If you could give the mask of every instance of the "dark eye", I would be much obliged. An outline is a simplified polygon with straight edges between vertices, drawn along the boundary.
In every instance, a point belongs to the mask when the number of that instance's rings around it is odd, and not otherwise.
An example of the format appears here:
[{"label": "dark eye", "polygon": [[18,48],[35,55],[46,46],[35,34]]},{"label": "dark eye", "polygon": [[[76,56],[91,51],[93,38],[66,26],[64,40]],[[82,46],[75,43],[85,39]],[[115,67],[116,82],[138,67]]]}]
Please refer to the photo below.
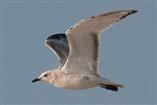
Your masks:
[{"label": "dark eye", "polygon": [[45,74],[44,77],[47,77],[48,75],[49,74]]}]

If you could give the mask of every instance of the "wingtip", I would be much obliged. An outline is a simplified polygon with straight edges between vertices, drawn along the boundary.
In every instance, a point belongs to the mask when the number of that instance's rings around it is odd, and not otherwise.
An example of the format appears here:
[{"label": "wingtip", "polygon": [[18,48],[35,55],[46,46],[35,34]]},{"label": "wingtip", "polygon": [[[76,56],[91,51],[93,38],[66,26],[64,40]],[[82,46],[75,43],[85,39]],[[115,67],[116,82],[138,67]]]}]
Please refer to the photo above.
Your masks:
[{"label": "wingtip", "polygon": [[129,10],[129,14],[132,14],[138,12],[138,10],[136,10],[132,9],[134,10]]},{"label": "wingtip", "polygon": [[123,88],[124,88],[124,85],[119,84],[118,87]]},{"label": "wingtip", "polygon": [[[137,10],[131,9],[133,10],[126,10],[124,11],[128,13],[124,15],[120,18],[120,20],[127,17],[127,16],[137,12],[139,11]],[[122,12],[124,12],[123,10]]]}]

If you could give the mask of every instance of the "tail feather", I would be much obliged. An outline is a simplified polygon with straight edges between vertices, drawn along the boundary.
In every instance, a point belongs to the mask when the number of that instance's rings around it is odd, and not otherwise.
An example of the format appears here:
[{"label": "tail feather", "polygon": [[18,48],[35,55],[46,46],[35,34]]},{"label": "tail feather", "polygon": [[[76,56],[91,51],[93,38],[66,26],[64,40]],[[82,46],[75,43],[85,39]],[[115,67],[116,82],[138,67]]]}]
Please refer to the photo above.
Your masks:
[{"label": "tail feather", "polygon": [[107,90],[118,91],[118,87],[113,85],[106,85],[102,84],[104,85],[100,85],[100,87],[107,89]]},{"label": "tail feather", "polygon": [[114,91],[118,91],[119,87],[123,88],[124,86],[123,85],[114,83],[110,81],[110,84],[109,82],[104,84],[103,82],[102,84],[101,82],[100,87],[104,88],[108,90]]}]

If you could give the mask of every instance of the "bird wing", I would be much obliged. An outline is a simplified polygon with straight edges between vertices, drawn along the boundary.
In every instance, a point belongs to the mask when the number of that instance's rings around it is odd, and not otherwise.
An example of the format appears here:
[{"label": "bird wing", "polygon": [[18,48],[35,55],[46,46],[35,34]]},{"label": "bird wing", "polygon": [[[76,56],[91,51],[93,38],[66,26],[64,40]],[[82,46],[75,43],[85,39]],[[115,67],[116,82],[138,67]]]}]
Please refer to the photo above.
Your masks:
[{"label": "bird wing", "polygon": [[77,23],[72,27],[68,29],[66,33],[70,49],[69,55],[67,60],[62,70],[65,70],[69,72],[67,73],[81,73],[94,74],[98,75],[97,67],[98,61],[98,54],[99,40],[100,36],[99,34],[107,29],[112,25],[117,22],[131,14],[137,12],[137,10],[118,10],[120,11],[108,12],[110,13],[105,13],[95,16],[90,17],[82,20]]},{"label": "bird wing", "polygon": [[45,43],[46,47],[47,47],[56,54],[57,57],[60,62],[59,68],[63,67],[68,57],[69,53],[69,48],[66,36],[65,34],[55,34],[53,35],[52,35],[47,38],[46,37]]}]

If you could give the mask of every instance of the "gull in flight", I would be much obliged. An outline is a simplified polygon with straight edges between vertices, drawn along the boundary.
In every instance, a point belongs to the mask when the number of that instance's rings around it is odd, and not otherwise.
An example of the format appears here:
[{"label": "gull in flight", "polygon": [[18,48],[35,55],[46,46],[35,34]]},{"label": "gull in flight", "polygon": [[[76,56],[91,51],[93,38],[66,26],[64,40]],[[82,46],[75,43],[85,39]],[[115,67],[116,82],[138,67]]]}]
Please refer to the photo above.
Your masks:
[{"label": "gull in flight", "polygon": [[67,30],[65,34],[64,33],[56,34],[50,36],[46,39],[45,44],[48,48],[52,50],[57,56],[60,62],[60,64],[58,68],[53,70],[52,69],[47,71],[43,73],[32,81],[32,83],[38,81],[43,81],[53,85],[57,87],[68,89],[78,90],[90,88],[99,86],[108,90],[117,91],[119,87],[123,87],[123,85],[113,82],[105,78],[100,76],[98,73],[98,62],[99,56],[98,58],[99,50],[99,44],[100,34],[119,21],[125,18],[129,15],[137,12],[137,10],[117,10],[119,11],[108,12],[110,13],[105,13],[94,16],[81,20]]}]

